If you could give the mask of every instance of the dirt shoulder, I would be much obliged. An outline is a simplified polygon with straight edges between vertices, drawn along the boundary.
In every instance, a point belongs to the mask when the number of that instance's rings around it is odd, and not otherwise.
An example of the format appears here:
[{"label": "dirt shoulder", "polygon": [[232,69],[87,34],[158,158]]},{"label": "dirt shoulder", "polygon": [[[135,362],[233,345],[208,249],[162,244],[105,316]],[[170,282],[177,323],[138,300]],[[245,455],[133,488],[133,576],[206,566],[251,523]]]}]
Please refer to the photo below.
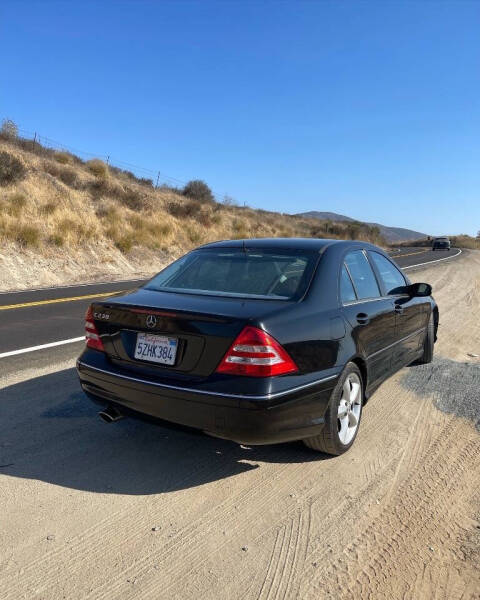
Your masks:
[{"label": "dirt shoulder", "polygon": [[21,371],[0,379],[0,504],[2,508],[0,535],[0,585],[2,599],[119,598],[244,598],[309,598],[462,599],[479,598],[480,523],[479,519],[480,435],[475,426],[476,413],[465,411],[465,399],[478,397],[480,362],[467,354],[480,354],[480,252],[471,252],[455,261],[442,263],[411,275],[412,280],[432,282],[440,311],[440,327],[436,361],[430,366],[404,368],[377,391],[366,407],[354,450],[336,459],[313,455],[298,443],[254,448],[129,420],[110,426],[102,424],[79,390],[71,358],[35,371]]}]

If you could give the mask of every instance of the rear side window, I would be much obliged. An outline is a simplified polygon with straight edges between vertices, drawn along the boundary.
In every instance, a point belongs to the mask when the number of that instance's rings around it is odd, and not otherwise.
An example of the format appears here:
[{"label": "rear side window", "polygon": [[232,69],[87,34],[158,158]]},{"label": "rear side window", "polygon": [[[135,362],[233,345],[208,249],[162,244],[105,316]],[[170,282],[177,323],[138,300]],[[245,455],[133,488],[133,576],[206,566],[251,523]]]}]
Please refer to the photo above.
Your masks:
[{"label": "rear side window", "polygon": [[365,299],[379,297],[380,295],[380,291],[373,271],[363,251],[359,250],[348,253],[345,258],[345,263],[351,276],[357,293],[358,299]]},{"label": "rear side window", "polygon": [[301,297],[306,290],[313,274],[318,258],[318,252],[290,249],[284,252],[264,249],[220,248],[206,248],[194,251],[170,265],[149,282],[145,287],[152,290],[235,297],[254,297],[264,299],[272,299],[289,300]]},{"label": "rear side window", "polygon": [[380,254],[376,252],[369,252],[370,255],[379,273],[382,282],[385,288],[387,294],[392,294],[400,292],[399,288],[403,288],[406,284],[404,277],[402,274],[390,261]]},{"label": "rear side window", "polygon": [[344,264],[342,268],[340,283],[340,293],[341,301],[343,304],[354,301],[357,299],[350,277]]}]

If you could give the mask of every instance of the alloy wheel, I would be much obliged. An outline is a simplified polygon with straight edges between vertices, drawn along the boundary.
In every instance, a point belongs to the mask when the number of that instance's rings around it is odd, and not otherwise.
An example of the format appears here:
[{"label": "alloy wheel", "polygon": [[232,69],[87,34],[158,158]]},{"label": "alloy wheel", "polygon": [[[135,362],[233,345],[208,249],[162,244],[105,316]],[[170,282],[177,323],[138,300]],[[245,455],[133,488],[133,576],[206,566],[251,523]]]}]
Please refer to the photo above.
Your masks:
[{"label": "alloy wheel", "polygon": [[341,398],[339,402],[337,415],[338,431],[338,435],[340,442],[344,445],[348,445],[352,440],[357,430],[360,418],[362,407],[362,388],[360,379],[356,373],[350,373],[347,377],[343,385]]}]

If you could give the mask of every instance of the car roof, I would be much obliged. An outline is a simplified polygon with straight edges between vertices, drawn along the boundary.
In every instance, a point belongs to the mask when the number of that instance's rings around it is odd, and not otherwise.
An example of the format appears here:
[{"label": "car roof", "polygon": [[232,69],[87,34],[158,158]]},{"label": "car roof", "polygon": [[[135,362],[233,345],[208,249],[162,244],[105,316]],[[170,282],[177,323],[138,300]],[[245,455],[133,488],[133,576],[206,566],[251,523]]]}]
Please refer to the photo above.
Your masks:
[{"label": "car roof", "polygon": [[357,247],[367,247],[378,250],[378,247],[368,243],[349,240],[323,239],[312,238],[255,238],[249,239],[224,240],[210,243],[200,246],[200,248],[243,248],[288,249],[315,250],[322,251],[327,247],[333,245],[339,245]]}]

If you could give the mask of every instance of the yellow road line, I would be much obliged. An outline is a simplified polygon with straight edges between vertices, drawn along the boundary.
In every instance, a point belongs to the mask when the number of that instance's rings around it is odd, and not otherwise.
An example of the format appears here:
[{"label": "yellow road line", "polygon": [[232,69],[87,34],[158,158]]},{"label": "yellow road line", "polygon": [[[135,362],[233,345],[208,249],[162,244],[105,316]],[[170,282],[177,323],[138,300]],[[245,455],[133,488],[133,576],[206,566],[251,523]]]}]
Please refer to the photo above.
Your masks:
[{"label": "yellow road line", "polygon": [[[405,257],[422,253],[426,252],[430,249],[427,249],[407,254],[400,254],[396,255],[396,258],[400,258]],[[394,254],[393,256],[392,254],[392,258],[395,258]]]},{"label": "yellow road line", "polygon": [[80,296],[64,298],[53,299],[37,301],[16,304],[6,305],[0,306],[0,310],[6,310],[29,307],[57,303],[66,302],[70,302],[82,300],[112,296],[116,294],[124,292],[125,290],[120,291],[116,291],[105,293],[100,293]]}]

